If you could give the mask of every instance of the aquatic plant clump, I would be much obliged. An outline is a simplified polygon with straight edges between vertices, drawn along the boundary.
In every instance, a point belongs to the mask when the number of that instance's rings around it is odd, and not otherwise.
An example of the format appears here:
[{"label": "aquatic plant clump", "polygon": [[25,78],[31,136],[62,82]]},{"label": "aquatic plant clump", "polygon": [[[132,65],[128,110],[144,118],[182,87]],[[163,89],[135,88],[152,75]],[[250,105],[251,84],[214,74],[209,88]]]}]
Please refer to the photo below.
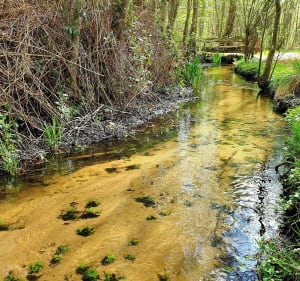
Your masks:
[{"label": "aquatic plant clump", "polygon": [[82,280],[83,281],[93,281],[100,280],[100,276],[98,272],[94,269],[90,269],[83,275]]},{"label": "aquatic plant clump", "polygon": [[28,268],[28,273],[31,274],[36,274],[40,272],[44,265],[44,263],[40,261],[36,261],[38,262],[31,263]]},{"label": "aquatic plant clump", "polygon": [[114,254],[109,254],[107,255],[102,259],[101,264],[104,265],[108,265],[112,263],[116,260],[116,255]]},{"label": "aquatic plant clump", "polygon": [[94,228],[90,226],[85,226],[87,227],[82,227],[78,229],[77,230],[76,232],[78,235],[86,237],[91,235],[95,233],[95,229]]},{"label": "aquatic plant clump", "polygon": [[91,207],[89,208],[87,208],[83,213],[81,216],[81,218],[87,219],[88,218],[94,218],[99,217],[102,212],[102,210],[95,210]]},{"label": "aquatic plant clump", "polygon": [[145,207],[155,206],[154,205],[156,204],[154,198],[150,196],[141,196],[143,197],[139,197],[135,198],[135,201],[139,203],[143,203]]},{"label": "aquatic plant clump", "polygon": [[76,269],[76,273],[79,274],[83,274],[87,272],[90,267],[89,265],[85,264],[80,264]]},{"label": "aquatic plant clump", "polygon": [[16,276],[14,274],[11,270],[6,277],[4,277],[3,281],[24,281],[24,279],[19,278]]},{"label": "aquatic plant clump", "polygon": [[137,239],[132,239],[132,240],[128,242],[128,246],[137,246],[139,244],[139,240]]}]

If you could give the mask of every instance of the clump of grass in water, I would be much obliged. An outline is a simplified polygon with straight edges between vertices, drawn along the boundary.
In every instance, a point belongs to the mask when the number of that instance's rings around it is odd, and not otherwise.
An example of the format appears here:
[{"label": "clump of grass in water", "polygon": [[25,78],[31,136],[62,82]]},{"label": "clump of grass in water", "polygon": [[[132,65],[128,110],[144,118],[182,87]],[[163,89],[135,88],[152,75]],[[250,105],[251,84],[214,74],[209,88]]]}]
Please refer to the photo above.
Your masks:
[{"label": "clump of grass in water", "polygon": [[99,206],[101,203],[99,201],[92,199],[93,200],[89,200],[85,206],[85,208],[90,208]]},{"label": "clump of grass in water", "polygon": [[139,240],[137,239],[132,239],[132,240],[128,242],[128,246],[135,246],[139,244]]},{"label": "clump of grass in water", "polygon": [[141,196],[143,197],[139,197],[135,198],[135,201],[139,203],[143,203],[145,207],[155,206],[153,205],[155,205],[155,201],[153,197],[149,196]]},{"label": "clump of grass in water", "polygon": [[220,66],[221,64],[222,59],[222,55],[218,53],[216,54],[214,54],[212,58],[212,65],[215,66]]},{"label": "clump of grass in water", "polygon": [[62,244],[57,247],[56,251],[53,256],[50,263],[54,265],[55,264],[59,263],[61,261],[63,254],[69,251],[70,247],[64,244]]},{"label": "clump of grass in water", "polygon": [[169,274],[165,273],[161,274],[158,274],[159,281],[170,281],[171,280]]},{"label": "clump of grass in water", "polygon": [[81,218],[87,219],[88,218],[92,218],[99,217],[102,211],[100,210],[95,210],[91,207],[92,208],[87,208],[81,216]]},{"label": "clump of grass in water", "polygon": [[64,210],[60,216],[64,221],[73,220],[77,219],[78,217],[79,212],[78,211],[76,208],[70,208],[65,211]]},{"label": "clump of grass in water", "polygon": [[129,261],[134,261],[136,259],[134,255],[130,254],[127,254],[124,258]]},{"label": "clump of grass in water", "polygon": [[30,275],[39,273],[43,267],[44,266],[43,262],[39,261],[33,263],[31,263],[28,268],[28,272]]},{"label": "clump of grass in water", "polygon": [[83,274],[82,280],[85,281],[93,281],[100,280],[100,276],[98,272],[94,269],[90,268],[92,269],[88,269],[84,275]]},{"label": "clump of grass in water", "polygon": [[89,265],[85,264],[80,264],[76,269],[76,273],[79,274],[83,274],[87,272],[90,267]]},{"label": "clump of grass in water", "polygon": [[107,255],[102,259],[101,264],[104,265],[108,265],[112,263],[116,260],[116,255],[114,254],[109,254]]},{"label": "clump of grass in water", "polygon": [[126,279],[126,277],[124,276],[117,276],[116,274],[112,273],[105,273],[105,281],[117,281]]},{"label": "clump of grass in water", "polygon": [[157,218],[155,216],[151,215],[149,216],[147,216],[146,220],[156,220]]},{"label": "clump of grass in water", "polygon": [[9,229],[9,224],[7,224],[0,220],[0,231],[8,231]]},{"label": "clump of grass in water", "polygon": [[76,233],[81,236],[87,237],[95,233],[95,232],[94,228],[90,226],[85,226],[87,227],[82,227],[78,229],[77,229]]},{"label": "clump of grass in water", "polygon": [[9,271],[8,275],[5,277],[4,277],[3,281],[24,281],[24,279],[19,278],[14,275],[13,271]]}]

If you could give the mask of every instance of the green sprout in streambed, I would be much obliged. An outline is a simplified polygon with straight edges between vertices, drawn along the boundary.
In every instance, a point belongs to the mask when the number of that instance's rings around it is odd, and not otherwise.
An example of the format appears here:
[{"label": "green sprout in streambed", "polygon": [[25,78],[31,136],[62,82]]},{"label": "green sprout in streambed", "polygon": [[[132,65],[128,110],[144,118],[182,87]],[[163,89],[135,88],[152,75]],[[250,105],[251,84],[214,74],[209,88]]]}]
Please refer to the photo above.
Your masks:
[{"label": "green sprout in streambed", "polygon": [[28,266],[28,274],[32,275],[35,274],[39,273],[43,267],[44,266],[43,262],[39,261],[32,263]]},{"label": "green sprout in streambed", "polygon": [[81,218],[87,219],[88,218],[94,218],[99,217],[102,212],[102,210],[95,210],[91,207],[89,208],[87,208],[83,213],[81,216]]},{"label": "green sprout in streambed", "polygon": [[77,229],[76,233],[81,236],[87,237],[95,233],[95,229],[91,226],[85,226],[87,227],[82,227],[78,229]]},{"label": "green sprout in streambed", "polygon": [[9,271],[8,275],[5,277],[4,277],[3,281],[24,281],[24,279],[19,278],[14,275],[13,271]]},{"label": "green sprout in streambed", "polygon": [[153,205],[155,205],[155,201],[153,197],[149,196],[141,196],[143,197],[139,197],[135,198],[135,201],[139,203],[143,203],[145,207],[155,206]]},{"label": "green sprout in streambed", "polygon": [[61,215],[59,217],[65,221],[72,220],[74,220],[78,218],[79,211],[75,208],[70,208],[64,211],[62,211]]},{"label": "green sprout in streambed", "polygon": [[148,216],[147,216],[146,220],[155,220],[158,218],[154,217],[156,216],[150,215]]},{"label": "green sprout in streambed", "polygon": [[128,242],[128,246],[137,246],[139,244],[139,240],[134,238],[133,240],[132,238],[132,240]]},{"label": "green sprout in streambed", "polygon": [[4,222],[0,220],[0,231],[8,231],[9,229],[9,224],[5,223]]},{"label": "green sprout in streambed", "polygon": [[120,276],[115,275],[117,274],[111,273],[105,273],[105,279],[103,280],[108,281],[117,281],[126,279],[126,277],[122,275]]},{"label": "green sprout in streambed", "polygon": [[116,255],[114,254],[109,254],[107,255],[102,259],[101,264],[104,265],[108,265],[112,263],[116,260]]},{"label": "green sprout in streambed", "polygon": [[69,251],[70,247],[64,244],[62,244],[58,246],[55,253],[54,254],[50,262],[53,265],[57,264],[61,261],[63,254]]},{"label": "green sprout in streambed", "polygon": [[128,254],[124,256],[125,259],[129,261],[134,261],[136,259],[134,255],[130,254]]},{"label": "green sprout in streambed", "polygon": [[88,208],[98,207],[101,203],[99,201],[92,199],[90,200],[86,203],[85,208],[89,209]]},{"label": "green sprout in streambed", "polygon": [[76,273],[79,274],[84,274],[89,270],[90,266],[86,264],[80,264],[76,269]]},{"label": "green sprout in streambed", "polygon": [[171,280],[169,274],[165,273],[161,274],[158,274],[159,281],[170,281]]},{"label": "green sprout in streambed", "polygon": [[100,276],[98,272],[94,269],[88,269],[85,273],[82,278],[82,281],[93,281],[100,280]]}]

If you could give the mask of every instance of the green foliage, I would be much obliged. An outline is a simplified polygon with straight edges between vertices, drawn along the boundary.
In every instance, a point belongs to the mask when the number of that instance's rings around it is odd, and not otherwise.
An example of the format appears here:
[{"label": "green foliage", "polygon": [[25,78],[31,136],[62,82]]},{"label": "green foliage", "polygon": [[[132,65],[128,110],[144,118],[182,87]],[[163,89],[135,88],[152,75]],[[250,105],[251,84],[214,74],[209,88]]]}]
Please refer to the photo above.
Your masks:
[{"label": "green foliage", "polygon": [[19,165],[19,159],[16,147],[18,143],[18,139],[14,131],[17,126],[17,124],[11,119],[10,115],[6,114],[0,114],[0,154],[2,159],[0,161],[0,169],[12,175],[16,175]]},{"label": "green foliage", "polygon": [[85,226],[87,227],[82,227],[78,229],[77,230],[76,232],[78,235],[86,237],[91,235],[95,233],[95,232],[94,228],[90,226]]},{"label": "green foliage", "polygon": [[9,230],[9,225],[0,220],[0,231],[5,231]]},{"label": "green foliage", "polygon": [[85,281],[93,281],[100,280],[100,276],[98,272],[94,269],[90,269],[83,275],[82,280]]},{"label": "green foliage", "polygon": [[170,281],[170,277],[169,274],[165,273],[161,274],[158,274],[159,281]]},{"label": "green foliage", "polygon": [[69,251],[70,247],[64,244],[62,244],[57,247],[56,251],[53,256],[50,263],[52,264],[56,264],[60,262],[64,253],[67,253],[65,252]]},{"label": "green foliage", "polygon": [[300,107],[299,107],[292,109],[288,110],[287,114],[286,115],[286,119],[289,125],[291,131],[291,135],[288,137],[287,142],[289,146],[289,149],[293,156],[294,155],[299,155],[300,153]]},{"label": "green foliage", "polygon": [[116,258],[116,255],[114,254],[109,254],[107,255],[103,258],[101,262],[103,266],[104,265],[108,265],[114,262]]},{"label": "green foliage", "polygon": [[128,254],[124,257],[126,260],[133,261],[136,259],[134,255]]},{"label": "green foliage", "polygon": [[147,216],[146,220],[155,220],[158,218],[154,217],[156,216],[150,215],[148,216]]},{"label": "green foliage", "polygon": [[44,139],[46,143],[51,149],[56,150],[57,150],[58,146],[60,143],[62,136],[62,126],[57,124],[57,121],[54,119],[52,119],[52,124],[44,124],[43,131],[44,129]]},{"label": "green foliage", "polygon": [[85,264],[81,264],[77,267],[76,272],[78,274],[83,274],[87,272],[90,267],[89,265]]},{"label": "green foliage", "polygon": [[132,239],[132,240],[128,242],[128,246],[135,246],[139,244],[139,240],[137,239]]},{"label": "green foliage", "polygon": [[23,281],[23,279],[21,279],[15,276],[13,272],[11,270],[6,277],[4,277],[3,281]]},{"label": "green foliage", "polygon": [[137,197],[135,200],[136,202],[143,203],[145,207],[155,206],[153,205],[155,205],[155,201],[153,197],[149,196],[144,196],[140,197]]},{"label": "green foliage", "polygon": [[96,200],[92,200],[94,199],[90,200],[89,200],[85,206],[85,208],[87,208],[96,207],[100,205],[100,202]]},{"label": "green foliage", "polygon": [[29,265],[28,272],[30,274],[35,274],[40,272],[44,265],[44,263],[40,261],[36,261],[38,262],[35,262]]},{"label": "green foliage", "polygon": [[81,217],[84,218],[94,218],[100,216],[100,215],[102,211],[100,210],[94,210],[96,209],[89,207],[91,208],[87,208],[83,213]]},{"label": "green foliage", "polygon": [[282,247],[278,245],[271,241],[263,240],[259,242],[260,252],[261,261],[258,268],[258,272],[261,280],[270,281],[295,280],[299,280],[300,276],[300,265],[299,254],[291,249],[287,247]]},{"label": "green foliage", "polygon": [[202,70],[200,66],[200,59],[197,57],[192,59],[184,65],[183,66],[179,66],[176,71],[176,76],[179,83],[183,85],[190,86],[195,90],[197,90],[200,88],[200,84],[202,75]]},{"label": "green foliage", "polygon": [[219,66],[221,65],[222,55],[218,53],[217,54],[213,54],[212,61],[212,65],[215,66]]},{"label": "green foliage", "polygon": [[108,281],[117,281],[126,279],[126,277],[124,276],[117,276],[116,274],[112,273],[106,273],[105,275],[105,279],[103,280]]},{"label": "green foliage", "polygon": [[73,220],[74,220],[78,218],[78,213],[79,213],[77,209],[75,208],[70,208],[65,211],[63,211],[63,212],[60,216],[64,221]]}]

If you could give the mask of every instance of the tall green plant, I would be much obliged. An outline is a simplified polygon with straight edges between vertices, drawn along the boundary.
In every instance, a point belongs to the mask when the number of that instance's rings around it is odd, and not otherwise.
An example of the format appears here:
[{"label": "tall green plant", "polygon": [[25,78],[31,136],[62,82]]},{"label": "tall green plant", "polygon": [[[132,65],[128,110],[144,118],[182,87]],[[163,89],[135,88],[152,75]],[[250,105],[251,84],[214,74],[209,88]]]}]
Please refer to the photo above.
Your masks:
[{"label": "tall green plant", "polygon": [[218,53],[217,53],[213,55],[212,60],[212,65],[215,66],[219,66],[221,65],[222,55]]},{"label": "tall green plant", "polygon": [[56,120],[54,119],[53,119],[51,124],[44,124],[44,128],[43,126],[44,132],[44,139],[47,145],[53,150],[57,150],[59,145],[61,141],[62,135],[62,126],[58,124]]},{"label": "tall green plant", "polygon": [[17,151],[16,146],[18,142],[18,139],[14,131],[17,125],[8,114],[0,114],[0,153],[1,157],[0,164],[0,169],[12,175],[16,175],[19,165],[19,157]]},{"label": "tall green plant", "polygon": [[187,86],[192,86],[193,90],[197,90],[200,88],[200,84],[202,75],[202,70],[200,67],[200,59],[198,58],[193,58],[183,66],[178,68],[176,73],[177,77],[177,78],[181,84],[183,84]]}]

